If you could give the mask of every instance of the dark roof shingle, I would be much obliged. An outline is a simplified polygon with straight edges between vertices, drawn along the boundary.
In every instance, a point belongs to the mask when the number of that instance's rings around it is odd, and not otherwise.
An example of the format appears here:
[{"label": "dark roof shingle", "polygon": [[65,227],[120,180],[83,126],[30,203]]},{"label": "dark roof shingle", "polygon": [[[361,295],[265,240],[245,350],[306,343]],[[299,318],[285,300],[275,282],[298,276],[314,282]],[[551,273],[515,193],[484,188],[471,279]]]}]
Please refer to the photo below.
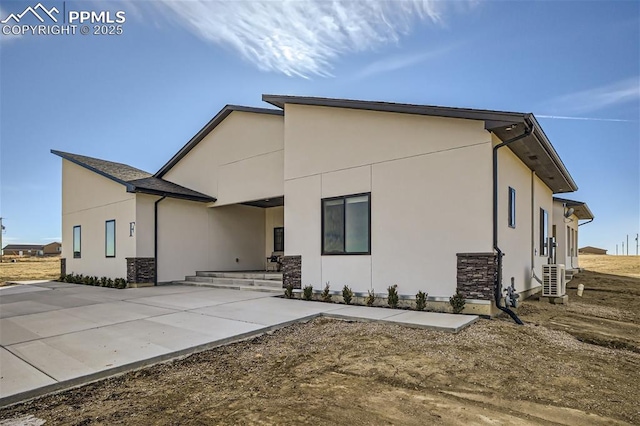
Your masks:
[{"label": "dark roof shingle", "polygon": [[126,186],[128,192],[144,193],[203,202],[211,202],[216,200],[215,198],[187,188],[166,180],[155,177],[150,173],[122,163],[113,162],[86,156],[59,151],[51,149],[51,153],[85,168]]}]

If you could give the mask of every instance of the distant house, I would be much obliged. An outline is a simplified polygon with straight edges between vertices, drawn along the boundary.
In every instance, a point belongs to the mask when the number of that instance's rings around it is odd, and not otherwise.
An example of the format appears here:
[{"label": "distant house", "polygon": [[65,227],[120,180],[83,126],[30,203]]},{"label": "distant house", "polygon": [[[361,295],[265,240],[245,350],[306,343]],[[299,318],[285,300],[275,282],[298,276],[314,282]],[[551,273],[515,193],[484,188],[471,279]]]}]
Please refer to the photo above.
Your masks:
[{"label": "distant house", "polygon": [[43,246],[43,251],[45,256],[50,256],[57,255],[61,254],[62,248],[62,244],[59,242],[52,242]]},{"label": "distant house", "polygon": [[46,256],[59,255],[61,252],[61,243],[57,242],[53,242],[45,245],[29,244],[12,244],[6,245],[3,249],[3,255],[26,256]]},{"label": "distant house", "polygon": [[607,250],[590,246],[585,246],[587,247],[579,248],[578,253],[581,254],[590,254],[601,255],[605,255],[607,254]]}]

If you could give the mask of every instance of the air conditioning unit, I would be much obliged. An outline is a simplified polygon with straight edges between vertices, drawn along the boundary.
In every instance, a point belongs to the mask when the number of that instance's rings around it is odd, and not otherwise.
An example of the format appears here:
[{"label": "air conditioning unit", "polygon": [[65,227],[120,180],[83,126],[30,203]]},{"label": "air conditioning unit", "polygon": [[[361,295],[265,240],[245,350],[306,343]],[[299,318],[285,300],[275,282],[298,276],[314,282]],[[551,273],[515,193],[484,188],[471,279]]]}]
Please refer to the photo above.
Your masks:
[{"label": "air conditioning unit", "polygon": [[542,273],[542,279],[543,283],[542,288],[542,296],[551,297],[560,297],[564,295],[566,291],[565,274],[565,265],[561,264],[548,264],[546,265],[542,265],[543,270]]}]

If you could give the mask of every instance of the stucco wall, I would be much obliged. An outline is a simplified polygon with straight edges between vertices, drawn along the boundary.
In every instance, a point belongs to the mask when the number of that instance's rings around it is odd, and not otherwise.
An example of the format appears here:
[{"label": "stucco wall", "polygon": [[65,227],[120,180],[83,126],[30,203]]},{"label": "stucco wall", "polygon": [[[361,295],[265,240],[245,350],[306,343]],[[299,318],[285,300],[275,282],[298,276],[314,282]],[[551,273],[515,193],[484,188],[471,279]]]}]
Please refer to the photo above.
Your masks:
[{"label": "stucco wall", "polygon": [[265,226],[265,214],[262,208],[244,206],[229,206],[210,208],[201,203],[168,198],[159,203],[158,214],[158,281],[163,282],[181,280],[199,270],[255,270],[264,268]]},{"label": "stucco wall", "polygon": [[279,196],[283,195],[283,117],[277,115],[242,112],[234,111],[211,132],[168,172],[163,178],[217,198],[216,206]]},{"label": "stucco wall", "polygon": [[[332,288],[338,290],[347,283],[355,291],[363,292],[372,288],[377,292],[385,292],[389,285],[398,284],[400,293],[414,295],[419,290],[428,291],[431,296],[448,297],[456,291],[456,252],[491,252],[491,139],[481,122],[400,114],[307,106],[285,105],[285,250],[288,255],[302,255],[302,285],[313,284],[317,289],[330,280]],[[321,198],[371,191],[371,255],[321,256]]]},{"label": "stucco wall", "polygon": [[[556,225],[557,263],[564,264],[567,269],[577,269],[579,266],[577,253],[578,241],[571,241],[572,239],[568,233],[568,229],[573,232],[573,240],[577,239],[578,219],[575,215],[571,215],[568,219],[564,217],[565,209],[562,202],[553,201],[554,219],[554,225]],[[569,250],[573,247],[573,251]]]},{"label": "stucco wall", "polygon": [[[136,256],[136,237],[129,237],[129,222],[135,221],[136,209],[135,194],[127,193],[124,186],[68,161],[62,159],[62,257],[66,258],[66,267],[67,273],[85,274],[115,278],[126,278],[126,257]],[[105,221],[116,219],[116,258],[105,257]],[[76,224],[81,226],[81,258],[73,259],[73,228]]]},{"label": "stucco wall", "polygon": [[[498,185],[498,243],[505,256],[503,258],[503,287],[510,285],[513,276],[517,292],[522,292],[539,286],[539,283],[531,278],[532,258],[537,278],[542,278],[542,265],[547,263],[547,256],[542,256],[540,245],[540,208],[544,208],[548,214],[548,235],[551,237],[554,213],[552,207],[552,191],[506,146],[498,151],[499,162]],[[516,189],[516,228],[509,227],[508,220],[508,190],[509,186]],[[493,136],[494,143],[500,143],[499,139]]]}]

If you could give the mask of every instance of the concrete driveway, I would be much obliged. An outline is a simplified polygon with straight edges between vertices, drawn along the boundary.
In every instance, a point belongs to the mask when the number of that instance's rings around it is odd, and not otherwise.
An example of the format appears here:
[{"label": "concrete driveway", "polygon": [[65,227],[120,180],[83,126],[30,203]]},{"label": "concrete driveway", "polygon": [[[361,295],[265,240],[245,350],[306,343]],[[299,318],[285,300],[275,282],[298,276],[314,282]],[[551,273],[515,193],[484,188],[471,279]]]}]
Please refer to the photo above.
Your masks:
[{"label": "concrete driveway", "polygon": [[49,282],[0,289],[0,406],[105,377],[121,372],[256,335],[322,314],[339,318],[373,320],[453,331],[457,331],[475,321],[478,317],[360,307],[276,298],[268,293],[183,286],[166,286],[120,290],[63,283]]}]

